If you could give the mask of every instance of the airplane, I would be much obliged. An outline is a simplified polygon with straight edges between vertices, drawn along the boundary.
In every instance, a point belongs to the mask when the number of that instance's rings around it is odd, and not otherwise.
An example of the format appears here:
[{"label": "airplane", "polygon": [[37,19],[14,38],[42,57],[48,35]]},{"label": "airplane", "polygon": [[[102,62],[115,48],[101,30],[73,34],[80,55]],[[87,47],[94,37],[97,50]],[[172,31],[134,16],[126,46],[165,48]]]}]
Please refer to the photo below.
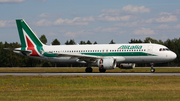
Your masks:
[{"label": "airplane", "polygon": [[99,72],[105,72],[110,69],[115,69],[118,64],[119,68],[126,69],[131,69],[135,68],[135,63],[150,63],[151,67],[151,72],[154,73],[155,71],[153,64],[156,63],[168,62],[169,61],[174,60],[177,56],[174,52],[170,51],[167,47],[159,44],[148,43],[128,44],[105,44],[83,45],[46,45],[41,42],[37,36],[28,25],[25,21],[24,19],[17,19],[16,22],[21,44],[21,46],[22,47],[13,49],[13,52],[29,57],[33,58],[50,62],[63,63],[83,63],[87,64],[87,68],[84,71],[89,73],[93,71],[94,70],[90,66],[95,65],[99,67]]}]

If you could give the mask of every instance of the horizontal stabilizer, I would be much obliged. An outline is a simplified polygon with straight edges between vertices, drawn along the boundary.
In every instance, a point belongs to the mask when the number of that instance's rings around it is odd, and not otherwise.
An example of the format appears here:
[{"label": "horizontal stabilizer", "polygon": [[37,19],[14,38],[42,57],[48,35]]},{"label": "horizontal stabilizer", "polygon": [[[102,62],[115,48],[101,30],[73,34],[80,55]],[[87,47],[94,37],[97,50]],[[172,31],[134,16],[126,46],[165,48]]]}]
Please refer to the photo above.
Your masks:
[{"label": "horizontal stabilizer", "polygon": [[19,51],[23,53],[29,54],[33,52],[30,50],[12,50],[15,51]]},{"label": "horizontal stabilizer", "polygon": [[9,48],[3,48],[4,50],[8,50],[13,51],[15,49]]},{"label": "horizontal stabilizer", "polygon": [[31,53],[31,50],[18,50],[10,48],[4,48],[2,49],[13,51],[17,51],[28,54]]}]

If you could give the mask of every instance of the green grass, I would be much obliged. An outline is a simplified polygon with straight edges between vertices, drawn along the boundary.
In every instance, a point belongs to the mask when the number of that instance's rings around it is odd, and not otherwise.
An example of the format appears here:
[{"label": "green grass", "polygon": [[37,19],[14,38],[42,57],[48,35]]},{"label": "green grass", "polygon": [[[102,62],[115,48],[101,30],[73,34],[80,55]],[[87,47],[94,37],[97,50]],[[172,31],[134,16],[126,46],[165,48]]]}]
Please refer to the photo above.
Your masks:
[{"label": "green grass", "polygon": [[[28,67],[30,68],[0,68],[0,72],[85,72],[85,68],[81,67],[82,68],[73,67],[75,68],[71,67],[73,68],[60,68],[62,67],[56,68],[38,68],[34,67],[36,68],[32,68]],[[112,70],[108,70],[105,72],[150,72],[150,67],[148,68],[143,68],[127,69],[122,69],[116,68]],[[180,72],[180,68],[168,68],[158,67],[160,68],[155,67],[157,73],[158,72]],[[99,68],[93,68],[93,72],[99,72]]]},{"label": "green grass", "polygon": [[52,77],[32,76],[28,77],[6,76],[0,76],[0,101],[14,101],[18,100],[22,101],[54,101],[58,100],[65,101],[82,101],[86,100],[91,101],[143,101],[169,101],[167,100],[174,101],[179,101],[180,97],[179,95],[180,91],[180,77],[173,76],[169,77],[155,77],[157,76],[152,77],[136,76],[113,77],[104,77],[82,76],[84,77],[78,76],[74,76],[72,77],[68,76]]}]

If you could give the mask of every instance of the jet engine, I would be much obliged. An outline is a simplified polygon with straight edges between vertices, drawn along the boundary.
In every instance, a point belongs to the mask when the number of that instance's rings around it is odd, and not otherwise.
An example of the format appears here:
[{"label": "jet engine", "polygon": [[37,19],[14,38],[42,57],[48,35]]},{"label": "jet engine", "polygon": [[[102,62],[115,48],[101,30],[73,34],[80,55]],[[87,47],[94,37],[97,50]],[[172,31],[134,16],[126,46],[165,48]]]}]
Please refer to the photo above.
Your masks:
[{"label": "jet engine", "polygon": [[135,67],[135,63],[121,63],[119,66],[120,69],[134,69]]},{"label": "jet engine", "polygon": [[97,63],[98,67],[101,69],[112,69],[116,68],[116,60],[112,58],[105,58],[103,59],[99,59]]}]

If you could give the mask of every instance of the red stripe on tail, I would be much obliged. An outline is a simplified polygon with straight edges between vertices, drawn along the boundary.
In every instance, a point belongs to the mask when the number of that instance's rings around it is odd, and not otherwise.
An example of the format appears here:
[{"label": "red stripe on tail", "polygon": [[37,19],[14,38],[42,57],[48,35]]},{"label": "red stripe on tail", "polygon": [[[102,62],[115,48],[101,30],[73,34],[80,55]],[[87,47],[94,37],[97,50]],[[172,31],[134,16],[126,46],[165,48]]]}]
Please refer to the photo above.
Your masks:
[{"label": "red stripe on tail", "polygon": [[33,52],[29,55],[32,56],[39,56],[39,55],[35,49],[35,47],[32,43],[26,35],[27,45],[28,43],[27,47],[28,45],[27,50],[31,50]]}]

